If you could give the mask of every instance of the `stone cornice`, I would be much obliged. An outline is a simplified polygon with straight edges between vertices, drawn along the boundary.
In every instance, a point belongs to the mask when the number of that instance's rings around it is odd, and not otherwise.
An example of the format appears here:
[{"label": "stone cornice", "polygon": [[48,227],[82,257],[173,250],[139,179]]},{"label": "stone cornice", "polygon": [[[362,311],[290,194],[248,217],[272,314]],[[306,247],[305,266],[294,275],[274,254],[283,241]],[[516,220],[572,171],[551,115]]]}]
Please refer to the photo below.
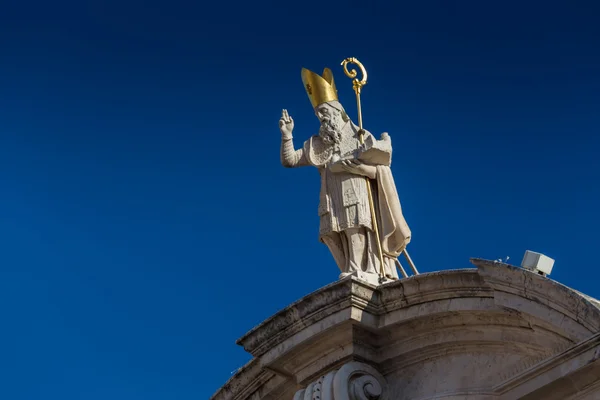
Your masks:
[{"label": "stone cornice", "polygon": [[491,288],[485,286],[476,269],[457,269],[452,270],[428,273],[414,276],[383,285],[378,288],[381,293],[381,313],[388,312],[411,305],[449,298],[472,297],[493,297],[493,293]]},{"label": "stone cornice", "polygon": [[502,381],[499,387],[481,387],[482,393],[507,393],[520,386],[518,380],[545,374],[543,364],[569,359],[564,351],[600,331],[600,302],[539,275],[510,265],[479,259],[471,259],[477,269],[461,269],[422,274],[376,287],[352,276],[326,286],[300,299],[258,325],[236,342],[255,357],[241,369],[213,396],[213,400],[244,400],[260,387],[262,395],[256,399],[277,398],[283,393],[287,396],[326,372],[355,360],[375,365],[386,374],[423,362],[453,355],[486,353],[500,355],[504,352],[515,355],[510,364],[496,374],[496,383]]},{"label": "stone cornice", "polygon": [[[600,369],[600,331],[589,338],[555,355],[530,366],[526,369],[501,383],[494,388],[495,393],[501,394],[507,399],[518,398],[522,395],[530,393],[559,378],[577,373],[582,368],[596,364],[599,371]],[[537,379],[546,375],[544,379]],[[575,379],[571,377],[571,382]]]},{"label": "stone cornice", "polygon": [[352,277],[328,285],[298,300],[258,325],[236,342],[255,357],[262,355],[280,341],[296,333],[305,327],[345,308],[352,307],[366,311],[375,316],[380,316],[391,311],[405,307],[409,305],[447,298],[465,297],[492,297],[492,289],[483,286],[480,278],[475,269],[461,269],[418,275],[377,287]]},{"label": "stone cornice", "polygon": [[570,317],[587,328],[591,332],[600,331],[600,303],[596,300],[548,278],[539,275],[527,270],[506,264],[475,258],[470,261],[478,267],[479,273],[484,279],[485,283],[497,291],[507,292],[536,302],[544,304],[561,313]]},{"label": "stone cornice", "polygon": [[254,358],[238,370],[235,375],[230,378],[218,391],[211,396],[210,400],[231,400],[243,398],[245,393],[250,393],[257,385],[259,386],[263,384],[276,374],[262,369],[258,359]]},{"label": "stone cornice", "polygon": [[371,309],[376,312],[378,300],[378,294],[375,287],[353,277],[345,279],[326,286],[306,296],[283,309],[254,328],[236,342],[254,356],[258,357],[286,338],[298,332],[307,326],[343,309],[350,307],[356,307],[362,309]]}]

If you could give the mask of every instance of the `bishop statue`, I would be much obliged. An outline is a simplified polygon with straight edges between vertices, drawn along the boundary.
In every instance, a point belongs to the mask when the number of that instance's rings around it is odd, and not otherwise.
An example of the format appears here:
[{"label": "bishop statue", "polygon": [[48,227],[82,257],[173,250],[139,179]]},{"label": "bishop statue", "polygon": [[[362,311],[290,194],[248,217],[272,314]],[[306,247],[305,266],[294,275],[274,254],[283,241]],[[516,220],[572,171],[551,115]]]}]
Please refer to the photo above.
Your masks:
[{"label": "bishop statue", "polygon": [[[340,278],[359,272],[384,275],[388,279],[398,279],[395,261],[411,240],[411,232],[403,216],[399,199],[390,167],[392,151],[391,140],[387,133],[383,133],[378,141],[371,133],[353,123],[339,101],[332,71],[326,68],[321,76],[304,68],[301,73],[303,84],[320,124],[319,133],[306,140],[301,148],[295,149],[293,141],[294,120],[284,109],[279,124],[281,135],[281,162],[284,167],[314,166],[319,170],[321,182],[318,215],[320,220],[319,240],[327,245],[341,272]],[[374,207],[370,207],[370,196]]]}]

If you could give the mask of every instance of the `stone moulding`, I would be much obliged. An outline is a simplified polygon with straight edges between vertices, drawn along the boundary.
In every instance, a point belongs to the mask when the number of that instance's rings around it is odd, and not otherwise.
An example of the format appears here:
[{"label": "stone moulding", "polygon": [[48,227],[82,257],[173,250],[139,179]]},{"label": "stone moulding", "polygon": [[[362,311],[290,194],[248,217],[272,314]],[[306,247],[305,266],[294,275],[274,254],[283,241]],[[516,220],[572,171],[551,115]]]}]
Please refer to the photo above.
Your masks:
[{"label": "stone moulding", "polygon": [[243,367],[213,396],[212,400],[323,400],[337,377],[341,380],[347,370],[360,366],[349,378],[348,393],[346,398],[338,396],[333,388],[329,399],[405,400],[443,398],[512,400],[544,391],[553,380],[570,379],[571,389],[565,393],[552,389],[551,393],[563,393],[565,397],[537,397],[575,400],[576,387],[595,394],[595,382],[590,376],[600,365],[600,341],[595,337],[600,331],[600,303],[550,279],[510,265],[473,258],[476,269],[451,270],[422,274],[376,287],[352,276],[323,287],[288,306],[248,332],[237,343],[253,356],[253,360]]},{"label": "stone moulding", "polygon": [[[553,356],[530,365],[525,366],[522,371],[501,383],[495,388],[495,392],[503,395],[503,399],[519,398],[523,395],[543,387],[545,383],[567,376],[570,384],[576,386],[578,380],[583,380],[584,384],[580,385],[582,389],[586,384],[585,375],[580,372],[586,368],[593,368],[598,379],[592,382],[600,385],[600,331],[591,337]],[[542,398],[550,399],[546,393]],[[560,395],[556,398],[561,399]],[[564,384],[562,390],[565,390]]]},{"label": "stone moulding", "polygon": [[376,287],[351,277],[326,286],[293,303],[254,328],[235,342],[255,357],[260,356],[276,345],[278,340],[285,336],[293,335],[303,329],[308,325],[336,312],[354,306],[377,312],[373,307],[378,307],[378,295]]},{"label": "stone moulding", "polygon": [[[591,332],[600,331],[600,318],[598,318],[598,301],[582,294],[555,281],[540,276],[527,270],[485,260],[473,259],[472,262],[479,267],[480,274],[484,279],[497,293],[502,292],[531,300],[550,307],[560,313],[571,318],[584,326]],[[502,274],[497,273],[500,266],[504,270]]]}]

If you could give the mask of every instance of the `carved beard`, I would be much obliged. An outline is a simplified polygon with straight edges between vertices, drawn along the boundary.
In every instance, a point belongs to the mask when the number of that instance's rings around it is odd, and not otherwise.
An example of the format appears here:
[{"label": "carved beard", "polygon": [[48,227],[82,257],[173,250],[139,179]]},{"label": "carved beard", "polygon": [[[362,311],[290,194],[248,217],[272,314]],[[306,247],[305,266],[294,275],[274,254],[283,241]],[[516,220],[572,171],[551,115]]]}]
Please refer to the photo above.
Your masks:
[{"label": "carved beard", "polygon": [[324,143],[329,145],[340,144],[341,140],[342,120],[340,115],[335,115],[330,118],[326,118],[321,122],[321,126],[319,130],[319,135],[323,140]]}]

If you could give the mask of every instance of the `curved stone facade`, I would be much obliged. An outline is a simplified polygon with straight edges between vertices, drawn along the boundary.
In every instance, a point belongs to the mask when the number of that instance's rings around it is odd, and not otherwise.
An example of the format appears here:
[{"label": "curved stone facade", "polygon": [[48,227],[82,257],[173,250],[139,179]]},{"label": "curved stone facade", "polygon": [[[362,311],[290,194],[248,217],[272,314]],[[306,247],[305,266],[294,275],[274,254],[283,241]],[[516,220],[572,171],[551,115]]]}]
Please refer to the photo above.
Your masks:
[{"label": "curved stone facade", "polygon": [[504,264],[482,260],[473,260],[476,269],[442,271],[415,276],[376,287],[352,277],[328,285],[292,304],[252,330],[237,342],[253,355],[252,360],[235,375],[213,396],[212,400],[307,400],[379,399],[384,400],[457,399],[587,399],[600,399],[600,305],[598,301],[529,271]]}]

